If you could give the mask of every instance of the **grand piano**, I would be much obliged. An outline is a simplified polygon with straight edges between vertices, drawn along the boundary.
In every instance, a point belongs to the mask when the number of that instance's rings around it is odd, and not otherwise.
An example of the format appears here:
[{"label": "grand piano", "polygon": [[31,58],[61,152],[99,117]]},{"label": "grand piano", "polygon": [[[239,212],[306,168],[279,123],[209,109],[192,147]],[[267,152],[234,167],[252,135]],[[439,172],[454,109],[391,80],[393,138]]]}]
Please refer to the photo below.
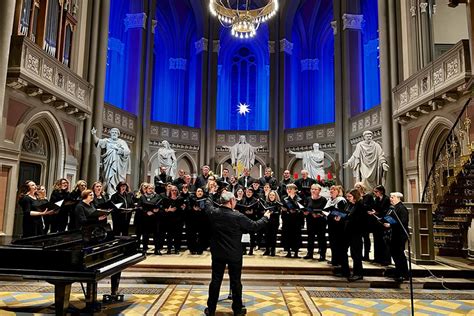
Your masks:
[{"label": "grand piano", "polygon": [[138,241],[131,237],[114,237],[111,232],[100,226],[95,225],[86,227],[81,230],[63,232],[14,240],[10,237],[0,237],[0,276],[16,276],[26,279],[47,281],[55,286],[55,307],[56,315],[64,315],[68,308],[72,282],[79,282],[87,284],[85,292],[86,312],[100,311],[101,305],[97,300],[97,281],[107,277],[111,277],[111,295],[104,295],[104,301],[123,300],[123,296],[118,294],[121,271],[145,259],[145,255],[140,251]]}]

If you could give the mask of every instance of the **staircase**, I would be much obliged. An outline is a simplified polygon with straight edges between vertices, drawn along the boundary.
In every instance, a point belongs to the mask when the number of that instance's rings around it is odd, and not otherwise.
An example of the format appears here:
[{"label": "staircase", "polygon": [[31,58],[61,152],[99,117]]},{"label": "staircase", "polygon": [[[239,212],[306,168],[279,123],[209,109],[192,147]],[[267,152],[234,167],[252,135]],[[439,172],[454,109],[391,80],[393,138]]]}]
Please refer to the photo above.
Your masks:
[{"label": "staircase", "polygon": [[[437,247],[439,255],[446,256],[467,256],[467,233],[473,217],[474,195],[474,154],[472,154],[456,176],[451,176],[454,178],[448,190],[439,203],[434,216],[434,237],[435,247]],[[448,183],[451,182],[448,177]]]}]

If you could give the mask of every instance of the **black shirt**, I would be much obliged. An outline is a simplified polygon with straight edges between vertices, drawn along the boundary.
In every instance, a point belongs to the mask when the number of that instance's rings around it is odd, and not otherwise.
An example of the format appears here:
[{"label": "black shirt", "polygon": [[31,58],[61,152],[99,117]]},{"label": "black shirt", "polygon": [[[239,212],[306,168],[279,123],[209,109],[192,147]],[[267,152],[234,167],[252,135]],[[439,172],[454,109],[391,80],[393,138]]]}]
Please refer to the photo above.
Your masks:
[{"label": "black shirt", "polygon": [[224,260],[231,262],[238,262],[242,260],[243,253],[241,240],[243,233],[251,232],[255,232],[265,227],[268,220],[265,216],[257,221],[253,221],[244,215],[227,207],[223,207],[217,208],[213,207],[208,203],[206,209],[206,213],[210,220],[212,229],[211,246],[211,254],[213,258]]}]

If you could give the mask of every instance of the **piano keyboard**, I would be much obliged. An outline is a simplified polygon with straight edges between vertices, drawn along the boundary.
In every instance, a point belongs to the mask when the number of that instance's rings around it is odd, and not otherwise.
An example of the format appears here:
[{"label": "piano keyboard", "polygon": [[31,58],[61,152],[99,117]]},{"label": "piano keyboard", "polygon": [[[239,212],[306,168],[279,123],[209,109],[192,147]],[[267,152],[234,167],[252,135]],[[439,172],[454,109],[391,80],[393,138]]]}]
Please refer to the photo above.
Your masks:
[{"label": "piano keyboard", "polygon": [[144,255],[141,253],[136,253],[136,254],[118,261],[111,264],[98,269],[98,272],[101,273],[105,272],[118,266],[122,264],[126,263],[142,256]]}]

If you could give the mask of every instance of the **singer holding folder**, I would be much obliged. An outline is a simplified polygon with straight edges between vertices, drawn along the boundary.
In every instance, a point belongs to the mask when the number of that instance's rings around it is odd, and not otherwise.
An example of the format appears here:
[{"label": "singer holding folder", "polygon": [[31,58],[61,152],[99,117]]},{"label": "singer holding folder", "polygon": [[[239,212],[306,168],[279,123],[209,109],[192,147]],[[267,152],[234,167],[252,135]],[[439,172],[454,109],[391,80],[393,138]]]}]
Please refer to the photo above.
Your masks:
[{"label": "singer holding folder", "polygon": [[395,272],[394,279],[399,282],[402,282],[408,279],[408,272],[407,259],[404,252],[406,243],[408,239],[408,211],[404,204],[401,202],[401,198],[403,198],[403,194],[399,192],[394,192],[390,194],[390,202],[392,206],[385,217],[382,219],[385,221],[384,225],[387,229],[391,228],[392,232],[390,242],[390,252],[395,264]]}]

